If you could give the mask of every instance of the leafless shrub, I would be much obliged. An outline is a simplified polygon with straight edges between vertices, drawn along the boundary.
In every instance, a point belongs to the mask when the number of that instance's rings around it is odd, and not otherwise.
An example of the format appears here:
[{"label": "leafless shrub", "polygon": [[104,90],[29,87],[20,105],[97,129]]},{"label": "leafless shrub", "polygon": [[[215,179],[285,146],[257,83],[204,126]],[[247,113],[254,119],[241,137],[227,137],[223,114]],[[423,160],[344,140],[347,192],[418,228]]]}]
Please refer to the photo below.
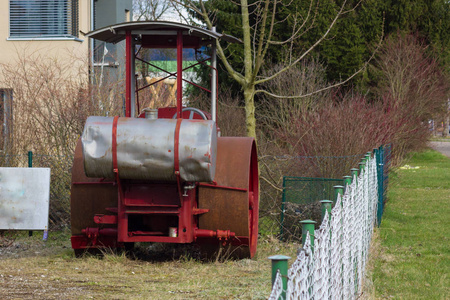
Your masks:
[{"label": "leafless shrub", "polygon": [[[44,56],[38,53],[30,53],[26,52],[17,54],[17,60],[9,64],[2,65],[3,80],[2,85],[13,90],[13,104],[15,113],[13,147],[16,152],[24,152],[31,150],[42,153],[58,155],[72,154],[77,140],[81,133],[86,117],[94,113],[102,114],[113,109],[111,89],[106,87],[102,89],[89,86],[87,64],[76,60],[64,61],[54,57]],[[74,72],[73,66],[77,64],[85,66]]]},{"label": "leafless shrub", "polygon": [[[260,130],[265,134],[269,134],[270,138],[270,133],[281,128],[289,128],[292,123],[292,115],[296,118],[302,118],[306,112],[314,111],[325,103],[331,101],[331,90],[327,90],[320,93],[317,93],[310,96],[298,99],[291,99],[275,98],[265,95],[262,97],[258,116],[258,121],[262,124]],[[325,67],[316,60],[302,61],[298,67],[294,67],[285,72],[282,78],[279,77],[274,80],[267,82],[264,87],[271,93],[283,95],[308,94],[320,90],[328,85],[325,79]],[[281,66],[276,65],[266,71],[267,75],[279,71]]]},{"label": "leafless shrub", "polygon": [[414,35],[403,35],[399,33],[389,37],[381,51],[375,67],[380,75],[377,91],[378,96],[383,99],[383,107],[386,114],[386,124],[396,130],[391,138],[394,154],[394,160],[398,162],[410,151],[421,149],[425,146],[430,133],[428,122],[432,118],[443,119],[448,110],[447,104],[450,87],[448,76],[444,73],[436,60],[428,54],[426,45]]},{"label": "leafless shrub", "polygon": [[[233,97],[230,90],[224,88],[218,93],[217,114],[217,123],[221,131],[221,136],[246,136],[245,121],[245,110],[242,105],[241,100],[237,97]],[[189,100],[189,105],[203,110],[209,112],[211,111],[211,101],[208,94],[199,94],[191,97]]]},{"label": "leafless shrub", "polygon": [[[302,156],[315,157],[309,161],[311,165],[306,167],[306,171],[311,172],[302,176],[334,178],[339,178],[348,173],[351,168],[356,166],[362,154],[380,145],[384,141],[384,137],[387,133],[380,127],[384,118],[381,105],[368,104],[363,97],[356,95],[337,103],[328,102],[315,111],[308,111],[300,118],[291,115],[292,123],[289,128],[281,128],[276,132],[279,138],[290,152]],[[353,158],[344,161],[332,159],[339,157]],[[299,170],[304,171],[303,170],[299,165]]]}]

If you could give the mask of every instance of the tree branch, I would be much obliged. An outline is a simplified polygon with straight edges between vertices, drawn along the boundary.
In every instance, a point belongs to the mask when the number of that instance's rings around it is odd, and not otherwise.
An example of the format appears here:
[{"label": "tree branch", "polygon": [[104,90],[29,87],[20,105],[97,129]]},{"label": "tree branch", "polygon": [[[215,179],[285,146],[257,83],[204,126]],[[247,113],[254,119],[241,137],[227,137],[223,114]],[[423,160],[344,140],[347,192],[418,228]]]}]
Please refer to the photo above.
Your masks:
[{"label": "tree branch", "polygon": [[291,64],[290,64],[278,72],[266,78],[255,81],[255,84],[260,84],[268,81],[282,74],[289,69],[294,66],[299,62],[307,55],[325,39],[331,30],[334,26],[338,19],[341,15],[346,4],[347,0],[344,0],[343,4],[325,33],[307,50]]},{"label": "tree branch", "polygon": [[380,38],[379,42],[376,48],[373,52],[371,56],[364,64],[361,68],[345,80],[337,83],[306,94],[302,94],[294,96],[286,96],[274,94],[265,90],[257,90],[256,89],[255,94],[260,93],[262,93],[278,99],[298,99],[308,97],[321,92],[340,86],[348,82],[352,79],[358,74],[365,70],[369,64],[373,59],[375,55],[381,46],[383,38],[383,33]]},{"label": "tree branch", "polygon": [[250,83],[252,75],[252,53],[250,27],[249,15],[248,6],[248,0],[241,0],[241,6],[242,28],[243,33],[244,51],[244,76],[245,80],[244,85]]},{"label": "tree branch", "polygon": [[283,190],[283,189],[278,187],[271,182],[263,176],[261,175],[260,174],[259,178],[262,179],[276,190],[282,192]]},{"label": "tree branch", "polygon": [[[270,41],[270,44],[273,45],[283,45],[285,44],[293,41],[303,34],[300,35],[300,31],[306,24],[310,17],[310,16],[312,9],[313,0],[311,0],[307,15],[304,19],[303,23],[301,24],[297,30],[295,30],[291,37],[290,36],[287,40],[281,41]],[[307,30],[304,31],[308,31],[311,28],[312,24],[311,25]],[[314,23],[314,22],[315,21],[311,22]]]},{"label": "tree branch", "polygon": [[[266,24],[269,7],[270,0],[266,0],[263,15],[262,22],[261,26],[262,26],[259,36],[258,47],[255,56],[255,64],[252,76],[251,81],[254,81],[262,64],[262,62],[264,58],[263,52],[266,52],[263,49],[265,34]],[[268,40],[270,40],[270,36],[272,32],[273,24],[273,17],[272,18],[270,31],[268,36]],[[276,6],[276,0],[275,1],[274,6]]]},{"label": "tree branch", "polygon": [[[200,9],[191,1],[187,1],[185,4],[177,0],[170,0],[174,3],[182,6],[188,9],[192,9],[202,17],[205,22],[207,27],[211,30],[213,26],[213,24],[204,5],[203,1],[200,0],[199,2],[201,9]],[[230,76],[240,84],[243,85],[245,81],[243,76],[239,73],[233,69],[226,56],[222,47],[218,41],[216,41],[217,53],[219,57],[223,63],[226,69]]]}]

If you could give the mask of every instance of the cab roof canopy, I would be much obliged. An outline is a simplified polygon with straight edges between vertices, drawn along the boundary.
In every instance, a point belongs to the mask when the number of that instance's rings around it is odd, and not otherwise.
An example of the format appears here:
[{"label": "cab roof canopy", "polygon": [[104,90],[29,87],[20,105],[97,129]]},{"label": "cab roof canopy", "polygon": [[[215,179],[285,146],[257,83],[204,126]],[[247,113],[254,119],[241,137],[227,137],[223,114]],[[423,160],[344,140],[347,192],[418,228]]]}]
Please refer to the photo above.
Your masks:
[{"label": "cab roof canopy", "polygon": [[242,43],[241,39],[228,35],[219,33],[205,29],[175,22],[161,21],[140,21],[136,22],[129,22],[112,25],[89,32],[85,36],[109,43],[117,43],[125,39],[126,32],[130,32],[132,36],[137,38],[137,43],[146,48],[176,48],[176,39],[178,31],[182,31],[183,35],[183,48],[199,48],[205,45],[208,45],[219,39],[232,43]]}]

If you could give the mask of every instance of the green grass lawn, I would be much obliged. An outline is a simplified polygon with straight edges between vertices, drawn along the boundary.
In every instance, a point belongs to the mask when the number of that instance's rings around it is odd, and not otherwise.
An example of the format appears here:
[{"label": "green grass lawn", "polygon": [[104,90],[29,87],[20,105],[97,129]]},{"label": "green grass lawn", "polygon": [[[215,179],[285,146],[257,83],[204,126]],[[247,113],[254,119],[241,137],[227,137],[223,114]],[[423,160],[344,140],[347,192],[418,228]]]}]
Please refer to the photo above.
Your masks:
[{"label": "green grass lawn", "polygon": [[379,232],[379,246],[373,268],[373,282],[376,298],[381,299],[450,299],[450,242],[450,159],[435,151],[429,150],[414,155],[407,165],[415,168],[400,169],[391,173],[388,199]]}]

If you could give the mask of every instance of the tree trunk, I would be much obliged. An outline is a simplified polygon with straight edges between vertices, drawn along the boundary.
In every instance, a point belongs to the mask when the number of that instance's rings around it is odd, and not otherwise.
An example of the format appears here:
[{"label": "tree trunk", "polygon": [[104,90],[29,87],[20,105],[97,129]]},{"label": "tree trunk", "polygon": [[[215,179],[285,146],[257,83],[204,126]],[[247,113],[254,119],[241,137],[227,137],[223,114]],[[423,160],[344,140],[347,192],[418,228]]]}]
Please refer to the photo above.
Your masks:
[{"label": "tree trunk", "polygon": [[444,119],[444,124],[443,133],[443,137],[447,137],[449,136],[450,124],[450,116],[447,115]]},{"label": "tree trunk", "polygon": [[444,119],[443,137],[447,137],[449,136],[450,124],[450,97],[447,101],[447,113]]},{"label": "tree trunk", "polygon": [[244,87],[245,111],[246,113],[246,126],[247,136],[256,138],[256,127],[255,110],[254,97],[255,87],[254,85],[251,85]]}]

